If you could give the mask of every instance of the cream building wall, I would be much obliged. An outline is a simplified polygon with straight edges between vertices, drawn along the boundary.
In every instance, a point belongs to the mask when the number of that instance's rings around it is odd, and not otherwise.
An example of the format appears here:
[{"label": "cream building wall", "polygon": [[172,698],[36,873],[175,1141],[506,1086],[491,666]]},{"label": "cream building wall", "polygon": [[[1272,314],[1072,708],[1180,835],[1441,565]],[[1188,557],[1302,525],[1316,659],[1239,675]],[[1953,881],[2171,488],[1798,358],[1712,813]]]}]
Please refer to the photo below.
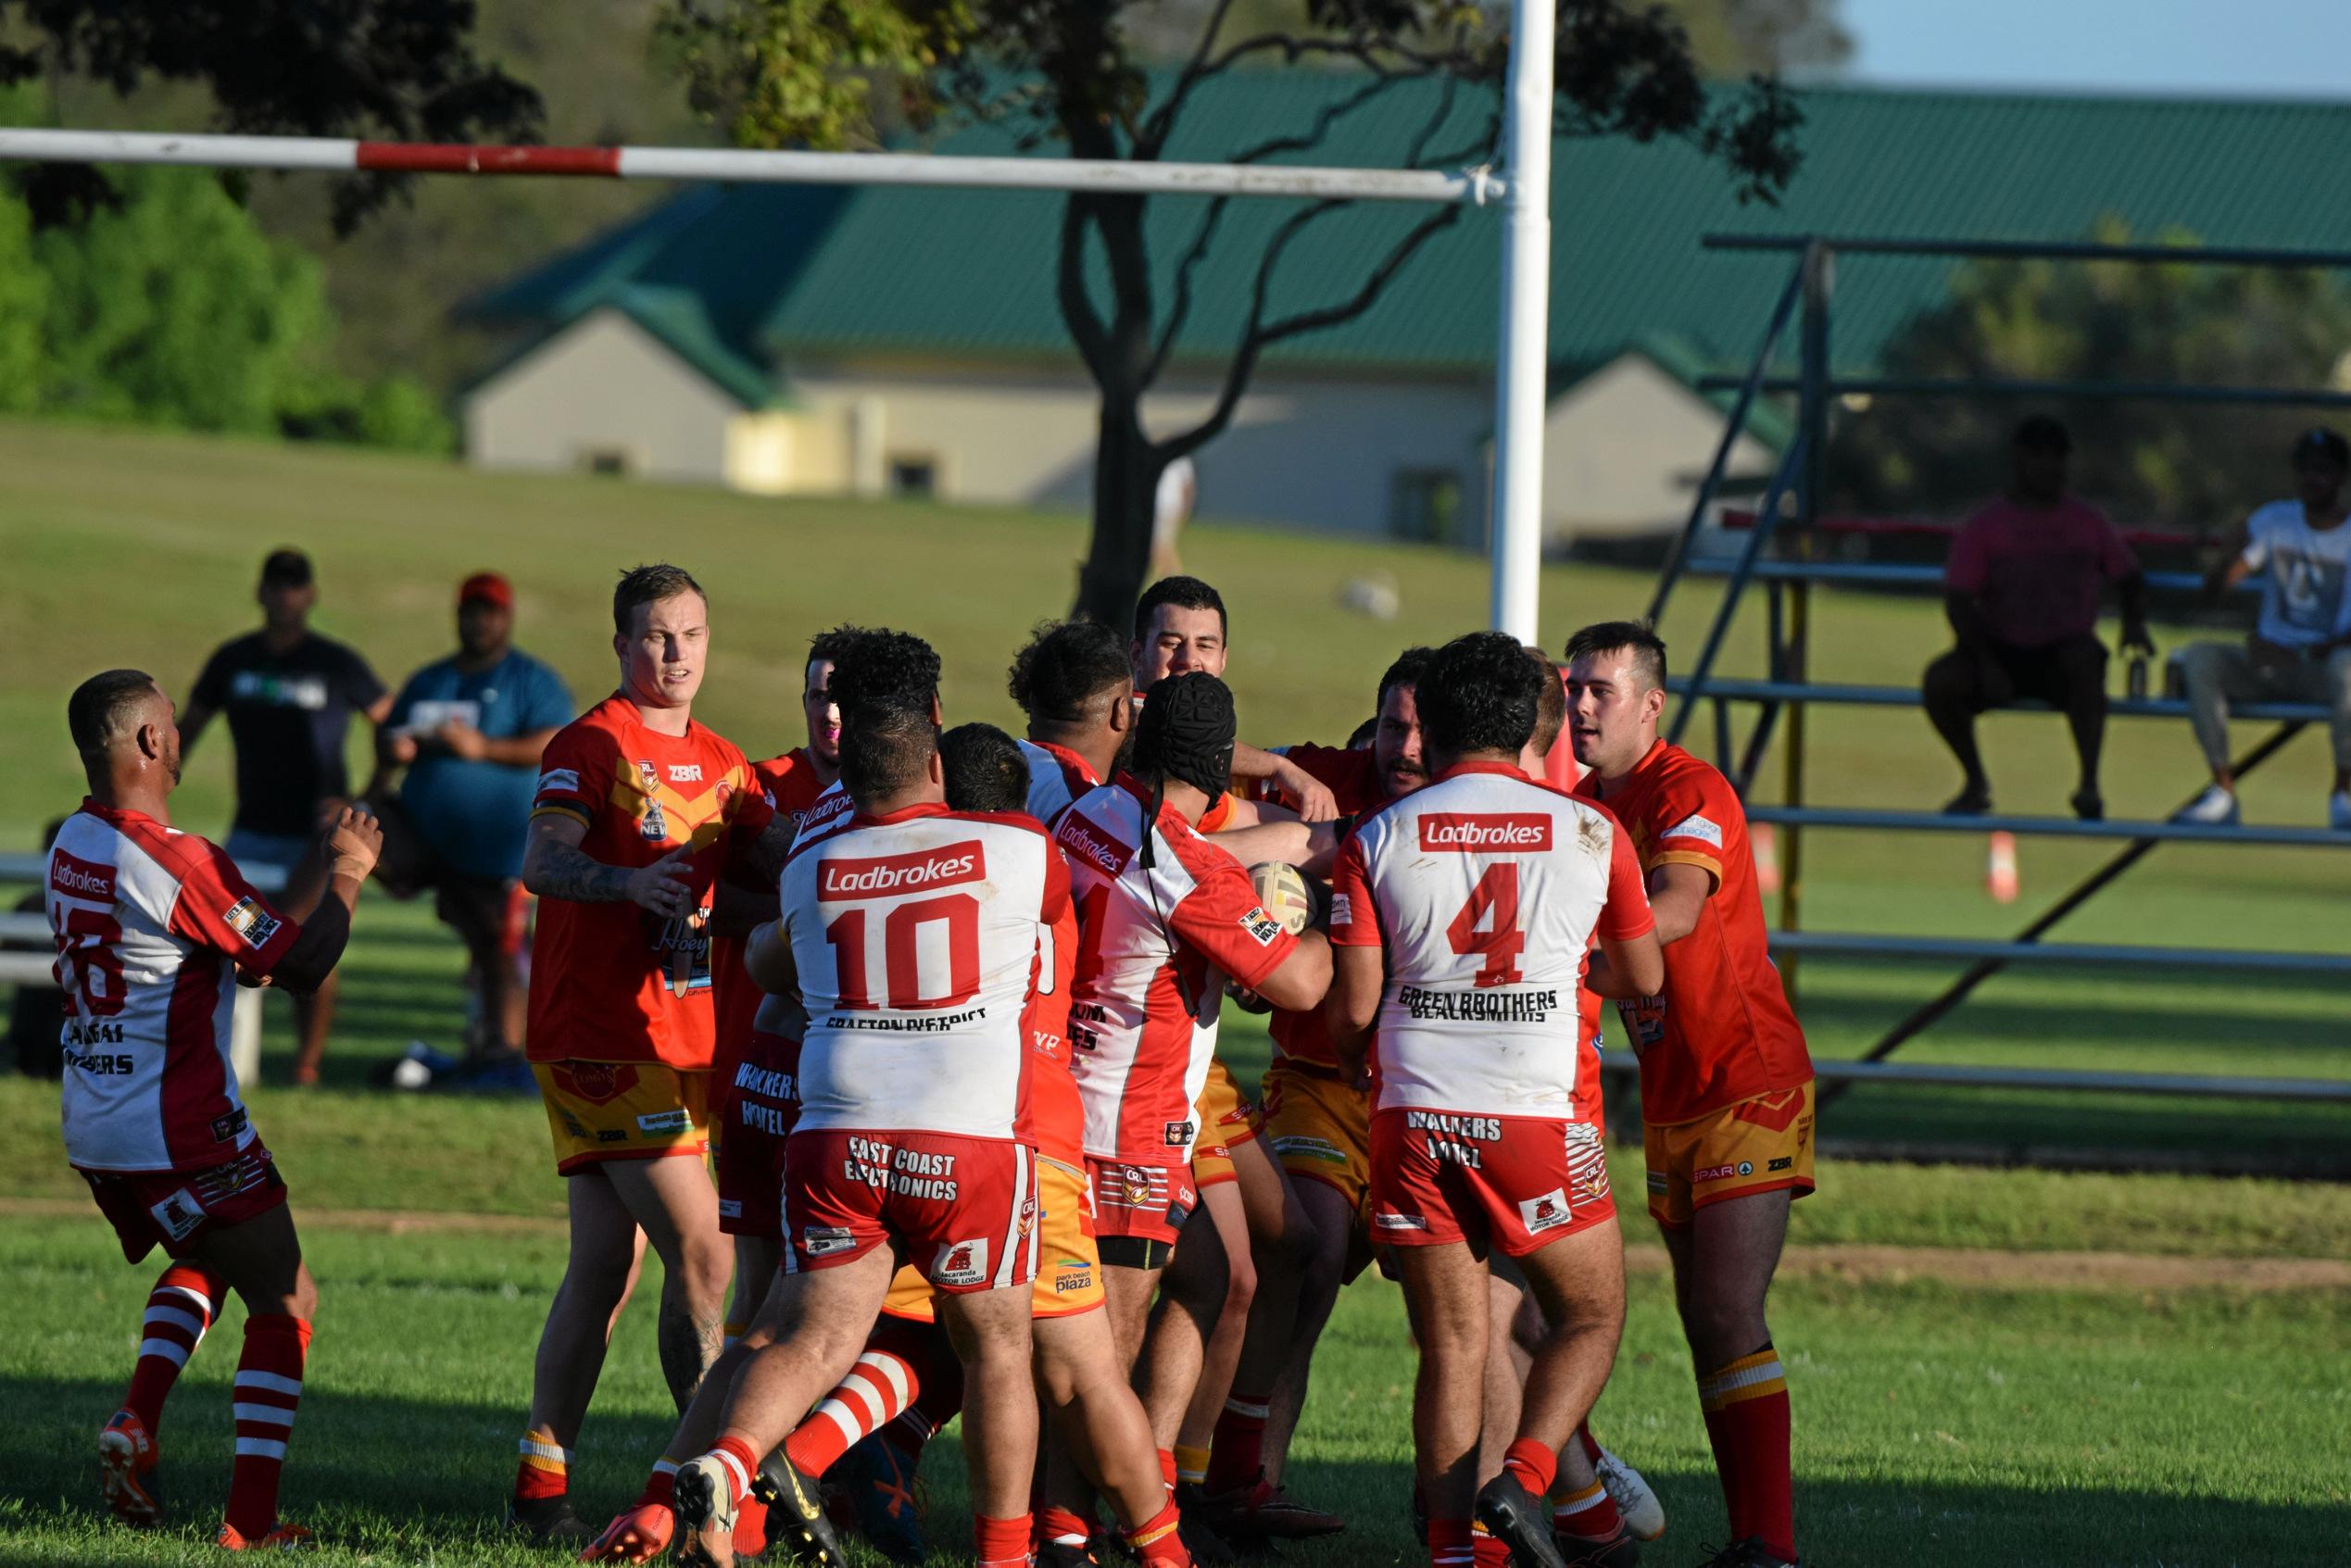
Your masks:
[{"label": "cream building wall", "polygon": [[[1575,537],[1616,537],[1654,533],[1685,521],[1723,429],[1724,414],[1643,354],[1628,352],[1554,398],[1546,417],[1543,511],[1547,541],[1555,544]],[[1770,447],[1743,433],[1732,450],[1726,474],[1735,477],[1768,476],[1778,456]]]},{"label": "cream building wall", "polygon": [[464,402],[467,458],[478,466],[499,469],[576,470],[602,468],[639,477],[688,483],[727,483],[730,470],[730,433],[744,408],[628,317],[609,308],[592,313],[479,384]]}]

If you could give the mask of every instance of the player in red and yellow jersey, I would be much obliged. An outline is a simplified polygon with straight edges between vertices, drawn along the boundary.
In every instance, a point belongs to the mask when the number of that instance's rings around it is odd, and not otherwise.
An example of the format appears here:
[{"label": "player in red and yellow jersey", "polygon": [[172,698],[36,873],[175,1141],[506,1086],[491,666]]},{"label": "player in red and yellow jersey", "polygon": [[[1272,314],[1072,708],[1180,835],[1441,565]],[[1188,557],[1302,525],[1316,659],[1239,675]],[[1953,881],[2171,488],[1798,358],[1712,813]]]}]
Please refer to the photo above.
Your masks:
[{"label": "player in red and yellow jersey", "polygon": [[[1590,770],[1576,793],[1605,803],[1631,833],[1644,870],[1666,961],[1665,985],[1655,996],[1621,996],[1618,1005],[1640,1063],[1650,1209],[1665,1232],[1711,1441],[1725,1489],[1737,1563],[1761,1568],[1795,1562],[1785,1375],[1766,1319],[1766,1292],[1784,1241],[1791,1200],[1814,1189],[1814,1077],[1804,1040],[1771,961],[1742,807],[1721,773],[1657,735],[1666,686],[1665,646],[1645,624],[1614,621],[1579,630],[1567,645],[1570,731],[1578,760]],[[1594,972],[1592,989],[1619,996],[1606,972]]]},{"label": "player in red and yellow jersey", "polygon": [[[782,1154],[789,1110],[773,1091],[797,1073],[798,1010],[786,999],[770,1000],[743,969],[744,933],[777,914],[773,889],[723,888],[711,946],[715,1034],[708,1122],[718,1193],[720,1230],[735,1237],[735,1287],[724,1332],[731,1341],[753,1319],[782,1261],[781,1207]],[[807,744],[752,767],[767,805],[796,832],[839,774],[839,718],[828,689],[833,671],[857,629],[844,625],[813,638],[804,670],[802,701]]]},{"label": "player in red and yellow jersey", "polygon": [[715,883],[727,872],[772,885],[789,846],[790,828],[776,822],[739,750],[690,718],[709,649],[708,601],[694,578],[674,566],[646,566],[622,575],[613,598],[619,690],[558,734],[545,752],[522,878],[541,901],[525,1047],[545,1098],[571,1211],[572,1256],[538,1347],[532,1407],[509,1518],[516,1528],[545,1539],[585,1537],[568,1501],[568,1460],[636,1261],[640,1229],[664,1264],[659,1344],[673,1394],[683,1403],[718,1353],[731,1253],[716,1224],[716,1197],[702,1160],[702,1120],[714,1041],[708,920]]}]

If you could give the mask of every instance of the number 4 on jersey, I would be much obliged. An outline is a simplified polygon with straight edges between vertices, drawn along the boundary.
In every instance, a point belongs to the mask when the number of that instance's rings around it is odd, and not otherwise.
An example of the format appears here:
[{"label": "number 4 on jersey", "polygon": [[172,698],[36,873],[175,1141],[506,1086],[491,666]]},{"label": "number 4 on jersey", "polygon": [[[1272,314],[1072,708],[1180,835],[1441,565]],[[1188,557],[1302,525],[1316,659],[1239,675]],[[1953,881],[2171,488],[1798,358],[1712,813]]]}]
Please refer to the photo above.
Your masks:
[{"label": "number 4 on jersey", "polygon": [[1481,954],[1486,960],[1473,983],[1480,988],[1515,984],[1523,978],[1517,961],[1524,949],[1525,936],[1519,926],[1518,867],[1515,861],[1501,861],[1489,865],[1479,876],[1466,902],[1446,928],[1450,945],[1455,954]]}]

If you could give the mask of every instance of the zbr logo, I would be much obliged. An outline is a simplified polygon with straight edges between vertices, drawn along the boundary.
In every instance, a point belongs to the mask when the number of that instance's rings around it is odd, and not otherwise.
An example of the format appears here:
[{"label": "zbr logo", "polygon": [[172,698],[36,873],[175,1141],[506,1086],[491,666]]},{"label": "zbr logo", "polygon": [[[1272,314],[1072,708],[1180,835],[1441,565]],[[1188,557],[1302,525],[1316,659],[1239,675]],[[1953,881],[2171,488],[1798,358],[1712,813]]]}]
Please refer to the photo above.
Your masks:
[{"label": "zbr logo", "polygon": [[965,841],[937,848],[877,859],[828,858],[820,868],[819,895],[821,900],[845,900],[926,891],[980,881],[987,875],[983,846],[977,841]]},{"label": "zbr logo", "polygon": [[1418,818],[1419,847],[1426,852],[1443,852],[1502,854],[1549,851],[1553,847],[1553,824],[1550,816],[1535,813],[1431,813]]},{"label": "zbr logo", "polygon": [[930,1277],[935,1283],[945,1286],[970,1286],[981,1283],[987,1277],[988,1244],[985,1238],[942,1244],[930,1272]]},{"label": "zbr logo", "polygon": [[673,763],[668,766],[668,778],[672,784],[703,783],[703,770],[699,763]]}]

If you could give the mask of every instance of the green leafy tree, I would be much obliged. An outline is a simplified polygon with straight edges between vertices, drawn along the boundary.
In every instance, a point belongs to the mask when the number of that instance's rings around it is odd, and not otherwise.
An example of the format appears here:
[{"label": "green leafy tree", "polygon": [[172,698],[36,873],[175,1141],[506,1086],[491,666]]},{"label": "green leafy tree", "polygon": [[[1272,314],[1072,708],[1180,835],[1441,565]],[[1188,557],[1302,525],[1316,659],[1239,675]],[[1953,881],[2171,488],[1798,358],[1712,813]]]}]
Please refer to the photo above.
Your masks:
[{"label": "green leafy tree", "polygon": [[[1884,369],[1892,376],[1970,380],[2031,380],[2325,388],[2339,383],[2351,343],[2351,294],[2331,273],[2206,266],[1975,259],[1955,270],[1948,301],[1913,320],[1886,347]],[[2025,411],[2049,411],[2067,422],[2075,439],[2074,488],[2126,522],[2175,525],[2206,533],[2223,528],[2286,484],[2283,457],[2294,432],[2311,421],[2307,409],[2138,399],[2038,400],[1888,396],[1841,420],[1830,448],[1830,499],[1837,508],[1926,514],[1956,512],[2005,483],[2007,434]],[[2092,238],[2118,245],[2132,238],[2126,223],[2109,217],[2094,227]],[[2193,247],[2194,235],[2169,231],[2158,241]]]},{"label": "green leafy tree", "polygon": [[35,261],[30,213],[20,198],[0,189],[0,411],[17,413],[31,411],[40,405],[45,364],[44,324],[48,307],[48,276]]},{"label": "green leafy tree", "polygon": [[[1441,109],[1415,139],[1411,167],[1453,169],[1496,157],[1507,54],[1502,10],[1462,0],[1301,0],[1283,16],[1226,0],[1203,6],[1176,68],[1155,75],[1138,24],[1161,19],[1160,7],[1132,0],[666,0],[663,34],[679,50],[694,104],[744,145],[842,147],[876,144],[886,126],[991,122],[1087,159],[1157,161],[1189,121],[1204,82],[1250,67],[1350,68],[1360,86],[1307,122],[1228,157],[1243,163],[1314,153],[1349,116],[1368,115],[1414,83],[1440,83]],[[1143,195],[1080,193],[1064,200],[1054,282],[1063,323],[1100,395],[1091,545],[1077,593],[1077,611],[1117,625],[1125,620],[1148,566],[1152,491],[1163,468],[1224,432],[1266,349],[1360,317],[1437,233],[1460,220],[1460,207],[1440,207],[1368,244],[1352,275],[1302,279],[1286,274],[1282,260],[1300,236],[1349,206],[1333,200],[1297,205],[1249,255],[1211,257],[1229,202],[1206,201],[1171,274],[1152,269]],[[1602,0],[1560,0],[1557,125],[1563,133],[1685,138],[1720,160],[1746,194],[1771,196],[1793,170],[1796,110],[1772,81],[1757,78],[1744,94],[1712,94],[1703,85],[1687,32],[1666,11]],[[1191,428],[1155,438],[1144,429],[1142,405],[1184,331],[1202,267],[1240,268],[1251,300],[1210,412]]]}]

